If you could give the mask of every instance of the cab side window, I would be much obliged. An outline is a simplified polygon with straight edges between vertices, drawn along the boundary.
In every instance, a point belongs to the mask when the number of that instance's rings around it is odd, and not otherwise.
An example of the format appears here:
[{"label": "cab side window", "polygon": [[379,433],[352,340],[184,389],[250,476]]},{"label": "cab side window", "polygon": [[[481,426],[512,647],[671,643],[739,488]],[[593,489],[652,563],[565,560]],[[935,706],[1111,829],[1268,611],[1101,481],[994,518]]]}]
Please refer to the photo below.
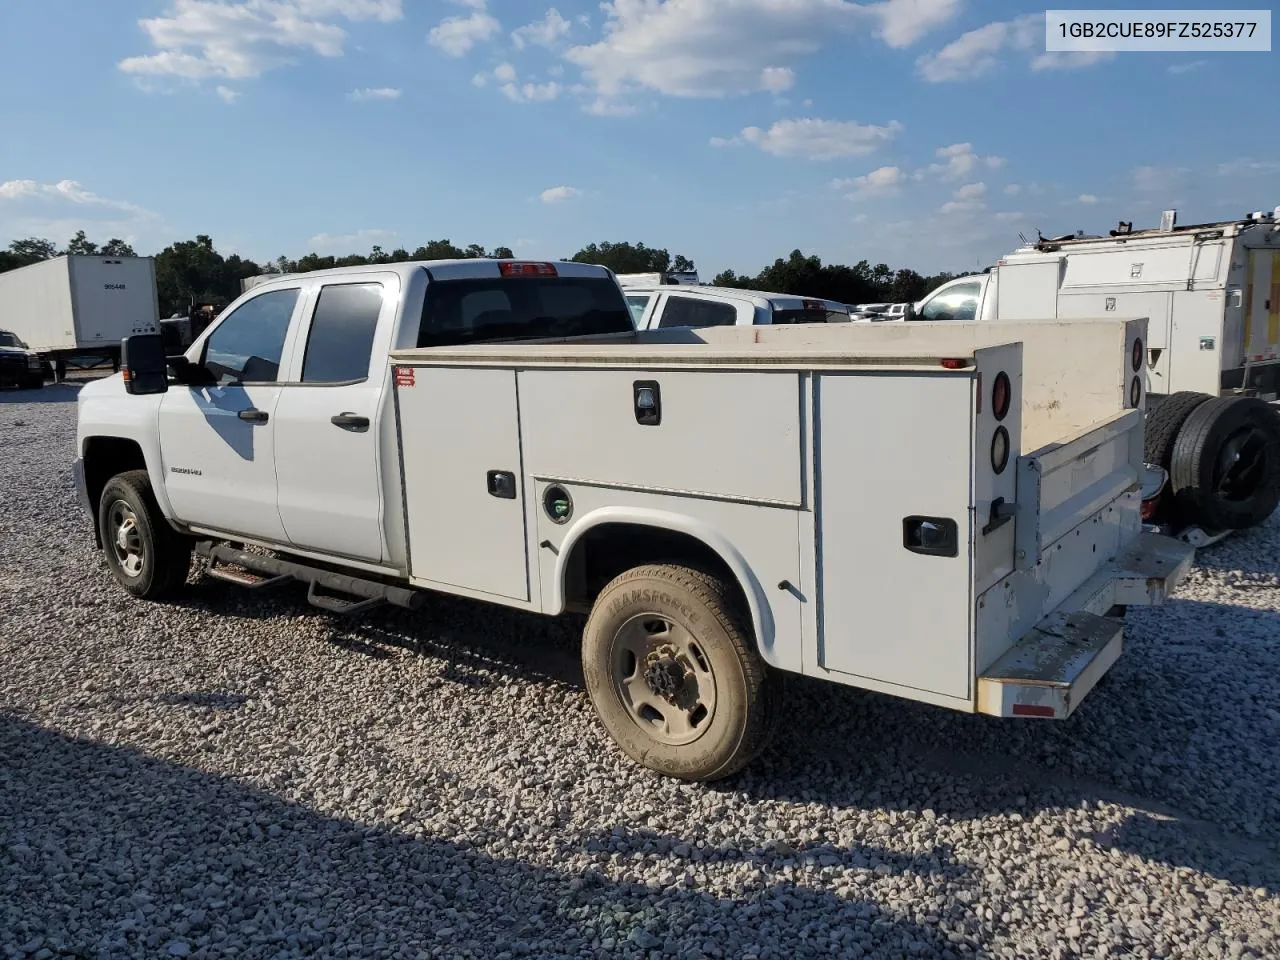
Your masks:
[{"label": "cab side window", "polygon": [[308,335],[301,380],[305,383],[347,383],[368,378],[374,338],[383,304],[383,286],[378,283],[328,284],[321,289]]},{"label": "cab side window", "polygon": [[286,337],[300,290],[293,288],[266,292],[244,303],[224,318],[206,341],[202,363],[219,385],[242,383],[277,383]]},{"label": "cab side window", "polygon": [[955,286],[935,297],[926,304],[921,312],[921,319],[926,320],[953,321],[973,320],[976,315],[978,301],[981,294],[982,286],[980,282],[967,282]]},{"label": "cab side window", "polygon": [[663,328],[676,327],[705,327],[736,324],[737,312],[733,305],[714,301],[669,295],[664,306],[659,326]]}]

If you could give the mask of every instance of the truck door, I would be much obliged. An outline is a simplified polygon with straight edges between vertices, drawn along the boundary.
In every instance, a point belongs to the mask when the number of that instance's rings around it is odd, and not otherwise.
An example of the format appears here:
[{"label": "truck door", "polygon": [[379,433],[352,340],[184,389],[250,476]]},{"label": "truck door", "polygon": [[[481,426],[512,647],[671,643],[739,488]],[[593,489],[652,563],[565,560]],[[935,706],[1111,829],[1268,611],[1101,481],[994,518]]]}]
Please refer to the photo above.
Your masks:
[{"label": "truck door", "polygon": [[222,318],[202,346],[199,362],[216,382],[206,386],[176,387],[165,393],[158,416],[166,492],[177,518],[193,526],[277,542],[288,542],[277,506],[275,452],[273,438],[281,368],[303,299],[300,285],[266,291],[241,304]]},{"label": "truck door", "polygon": [[289,542],[300,548],[376,563],[384,559],[383,510],[379,449],[388,373],[386,362],[399,296],[399,280],[393,273],[336,279],[319,287],[299,325],[286,385],[277,404],[274,435],[279,514]]}]

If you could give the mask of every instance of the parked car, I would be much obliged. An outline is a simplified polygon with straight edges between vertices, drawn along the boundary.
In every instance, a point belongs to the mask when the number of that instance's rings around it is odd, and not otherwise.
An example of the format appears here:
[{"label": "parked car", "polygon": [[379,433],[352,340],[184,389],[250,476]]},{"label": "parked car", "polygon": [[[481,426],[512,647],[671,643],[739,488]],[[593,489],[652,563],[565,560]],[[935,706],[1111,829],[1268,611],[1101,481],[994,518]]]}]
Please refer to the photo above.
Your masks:
[{"label": "parked car", "polygon": [[699,327],[836,322],[851,322],[848,305],[829,300],[733,288],[708,286],[674,288],[666,284],[623,288],[637,330],[677,327]]},{"label": "parked car", "polygon": [[44,385],[44,363],[38,353],[30,349],[24,341],[11,331],[0,330],[0,387],[13,386],[25,389],[37,389]]}]

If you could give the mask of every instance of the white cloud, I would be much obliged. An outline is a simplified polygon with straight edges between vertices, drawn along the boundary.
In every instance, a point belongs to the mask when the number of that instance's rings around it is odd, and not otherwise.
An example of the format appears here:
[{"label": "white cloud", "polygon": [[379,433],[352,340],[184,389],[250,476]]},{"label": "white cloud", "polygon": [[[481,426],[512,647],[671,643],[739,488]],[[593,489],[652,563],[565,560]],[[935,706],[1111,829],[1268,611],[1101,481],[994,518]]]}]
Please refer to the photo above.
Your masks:
[{"label": "white cloud", "polygon": [[1188,62],[1172,64],[1167,67],[1167,72],[1174,75],[1180,75],[1189,73],[1203,68],[1208,64],[1208,60],[1197,60]]},{"label": "white cloud", "polygon": [[518,76],[515,68],[510,62],[504,62],[494,69],[493,74],[494,78],[501,82],[507,83],[514,82]]},{"label": "white cloud", "polygon": [[14,200],[28,198],[40,198],[46,200],[59,200],[78,205],[96,206],[142,216],[155,216],[151,212],[131,203],[104,198],[87,190],[78,181],[66,179],[55,182],[40,182],[29,178],[0,182],[0,200]]},{"label": "white cloud", "polygon": [[237,0],[231,3],[214,0],[173,0],[163,16],[138,21],[157,52],[127,58],[118,62],[118,69],[140,78],[168,77],[188,80],[256,78],[267,70],[294,63],[298,51],[326,57],[342,57],[347,33],[335,20],[392,22],[403,17],[401,0]]},{"label": "white cloud", "polygon": [[0,237],[14,238],[32,236],[48,237],[60,240],[69,239],[79,230],[84,229],[91,240],[100,243],[115,236],[137,247],[144,232],[150,241],[159,242],[161,238],[155,235],[164,225],[157,214],[131,202],[107,198],[90,191],[77,181],[68,179],[51,183],[27,178],[0,182]]},{"label": "white cloud", "polygon": [[346,254],[365,251],[376,245],[385,247],[398,239],[398,234],[393,230],[375,229],[360,229],[352,233],[338,234],[320,233],[309,238],[308,243],[312,251],[321,254]]},{"label": "white cloud", "polygon": [[761,70],[760,83],[761,89],[769,92],[780,93],[793,87],[796,82],[796,74],[791,68],[769,66]]},{"label": "white cloud", "polygon": [[452,57],[462,57],[478,44],[493,38],[501,29],[501,23],[486,11],[484,1],[468,2],[463,4],[474,9],[468,16],[454,16],[445,18],[429,31],[428,42]]},{"label": "white cloud", "polygon": [[351,91],[346,97],[353,102],[385,101],[398,99],[402,93],[400,88],[362,88]]},{"label": "white cloud", "polygon": [[550,48],[571,32],[572,24],[561,15],[556,8],[552,7],[546,13],[542,19],[521,27],[512,32],[512,41],[516,49],[523,49],[528,43]]},{"label": "white cloud", "polygon": [[561,93],[563,88],[553,81],[542,83],[526,82],[522,84],[510,83],[505,84],[500,88],[504,96],[515,102],[543,102],[556,99]]},{"label": "white cloud", "polygon": [[1010,184],[1005,186],[1003,191],[1005,195],[1012,196],[1016,196],[1021,193],[1023,188],[1018,184]]},{"label": "white cloud", "polygon": [[1113,53],[1097,52],[1044,52],[1044,13],[1022,15],[1012,20],[992,22],[963,34],[937,52],[927,54],[917,59],[917,69],[925,80],[937,83],[970,80],[989,72],[999,64],[999,55],[1008,51],[1031,55],[1030,64],[1032,70],[1060,70],[1081,68],[1115,58]]},{"label": "white cloud", "polygon": [[543,191],[540,195],[541,202],[545,204],[552,204],[569,200],[581,195],[581,191],[576,188],[568,186],[557,186]]},{"label": "white cloud", "polygon": [[977,182],[961,186],[954,192],[952,200],[944,204],[940,209],[939,213],[946,214],[976,212],[986,208],[983,199],[988,191],[985,182]]},{"label": "white cloud", "polygon": [[925,31],[951,19],[959,9],[959,0],[886,0],[880,3],[861,4],[840,0],[617,0],[602,4],[606,19],[601,40],[569,48],[565,56],[581,68],[598,96],[612,99],[638,88],[681,97],[722,97],[762,91],[777,92],[777,84],[793,70],[840,36],[871,30],[892,47],[907,46]]},{"label": "white cloud", "polygon": [[1264,175],[1280,174],[1280,160],[1258,160],[1251,158],[1246,157],[1219,164],[1217,170],[1218,176],[1233,177],[1246,177]]},{"label": "white cloud", "polygon": [[228,87],[224,85],[218,85],[216,88],[216,93],[225,103],[233,103],[240,96],[240,92]]},{"label": "white cloud", "polygon": [[1050,70],[1066,70],[1082,68],[1114,59],[1116,53],[1108,51],[1056,51],[1041,53],[1031,60],[1031,69],[1035,71]]},{"label": "white cloud", "polygon": [[1081,193],[1072,200],[1066,201],[1067,204],[1091,205],[1095,205],[1100,202],[1100,198],[1096,195],[1088,193]]},{"label": "white cloud", "polygon": [[923,170],[917,172],[917,180],[929,175],[937,176],[944,180],[958,180],[967,177],[980,167],[995,170],[1005,165],[1004,158],[997,156],[982,156],[975,153],[971,143],[964,142],[938,148],[935,153],[941,162],[931,164]]},{"label": "white cloud", "polygon": [[898,135],[904,127],[896,120],[882,126],[809,118],[778,120],[766,130],[753,126],[745,128],[734,138],[712,138],[711,145],[717,147],[751,144],[770,154],[787,157],[801,157],[812,160],[828,160],[869,154]]},{"label": "white cloud", "polygon": [[865,175],[852,178],[832,180],[831,187],[840,190],[853,189],[846,197],[855,200],[873,196],[883,196],[896,194],[902,185],[908,181],[909,177],[902,169],[896,166],[882,166]]},{"label": "white cloud", "polygon": [[1141,192],[1167,192],[1178,188],[1186,177],[1191,171],[1184,167],[1139,166],[1132,171],[1133,188]]}]

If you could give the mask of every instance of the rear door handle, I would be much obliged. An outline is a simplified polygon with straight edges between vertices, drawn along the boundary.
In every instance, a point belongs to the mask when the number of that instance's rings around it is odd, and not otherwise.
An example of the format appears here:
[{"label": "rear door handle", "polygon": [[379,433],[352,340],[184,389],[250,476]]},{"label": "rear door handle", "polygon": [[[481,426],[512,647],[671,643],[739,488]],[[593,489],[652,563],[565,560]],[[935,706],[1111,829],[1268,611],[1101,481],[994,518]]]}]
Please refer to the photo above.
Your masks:
[{"label": "rear door handle", "polygon": [[268,422],[269,416],[267,412],[251,408],[238,411],[238,416],[241,420],[253,423],[264,423]]},{"label": "rear door handle", "polygon": [[350,413],[344,413],[331,417],[331,423],[342,428],[365,429],[369,427],[370,421],[368,417],[358,415]]}]

